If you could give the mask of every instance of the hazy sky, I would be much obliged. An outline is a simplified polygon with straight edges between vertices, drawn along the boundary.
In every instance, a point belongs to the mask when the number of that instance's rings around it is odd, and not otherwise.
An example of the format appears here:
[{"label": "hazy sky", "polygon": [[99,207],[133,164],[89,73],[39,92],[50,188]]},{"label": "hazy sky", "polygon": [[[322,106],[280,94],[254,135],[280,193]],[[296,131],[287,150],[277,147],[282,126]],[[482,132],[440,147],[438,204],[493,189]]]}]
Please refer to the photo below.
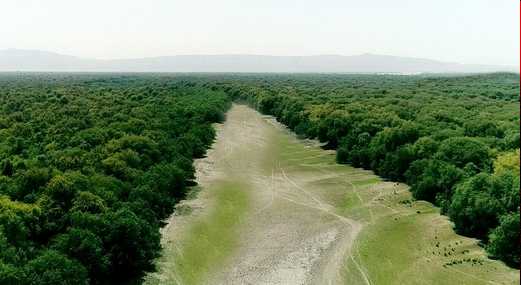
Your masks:
[{"label": "hazy sky", "polygon": [[39,49],[84,57],[105,58],[122,58],[185,54],[231,54],[309,55],[326,54],[351,55],[365,53],[372,53],[419,57],[467,63],[506,64],[519,65],[519,2],[515,0],[324,0],[317,1],[301,0],[128,0],[0,0],[0,48]]}]

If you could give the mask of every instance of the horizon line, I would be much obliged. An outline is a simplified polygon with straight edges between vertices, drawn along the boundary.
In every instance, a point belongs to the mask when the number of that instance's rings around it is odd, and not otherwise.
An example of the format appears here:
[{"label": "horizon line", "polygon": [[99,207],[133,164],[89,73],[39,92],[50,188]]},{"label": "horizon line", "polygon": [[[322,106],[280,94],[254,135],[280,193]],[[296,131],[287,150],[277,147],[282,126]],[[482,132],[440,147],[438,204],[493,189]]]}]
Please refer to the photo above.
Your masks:
[{"label": "horizon line", "polygon": [[471,65],[505,67],[513,67],[520,68],[520,64],[496,64],[474,63],[466,63],[454,61],[447,61],[423,57],[413,56],[407,56],[375,53],[367,52],[349,55],[339,54],[322,54],[300,55],[282,55],[264,54],[242,53],[211,53],[189,54],[159,55],[139,57],[111,58],[106,58],[86,57],[57,52],[49,50],[37,49],[9,48],[0,49],[0,51],[14,51],[37,52],[47,53],[62,56],[73,57],[79,59],[87,60],[108,61],[131,60],[148,59],[169,57],[212,56],[248,56],[271,57],[345,57],[374,56],[404,58],[426,60],[442,63],[466,65]]}]

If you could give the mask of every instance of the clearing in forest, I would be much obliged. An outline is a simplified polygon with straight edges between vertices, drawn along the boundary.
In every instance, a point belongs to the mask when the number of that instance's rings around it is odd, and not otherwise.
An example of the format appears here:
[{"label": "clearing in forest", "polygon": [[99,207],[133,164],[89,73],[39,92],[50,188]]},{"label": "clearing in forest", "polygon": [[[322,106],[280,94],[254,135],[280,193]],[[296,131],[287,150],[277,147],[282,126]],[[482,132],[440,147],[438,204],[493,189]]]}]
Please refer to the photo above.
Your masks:
[{"label": "clearing in forest", "polygon": [[145,284],[519,284],[519,271],[506,267],[503,263],[488,259],[476,240],[456,235],[446,217],[440,215],[438,209],[425,202],[413,201],[406,185],[383,181],[369,171],[336,164],[334,152],[321,149],[316,142],[299,140],[271,117],[265,116],[243,105],[234,105],[228,113],[226,123],[217,126],[217,139],[207,157],[196,161],[198,187],[194,188],[195,197],[178,205],[178,209],[163,231],[163,256],[157,261],[158,271],[147,276]]}]

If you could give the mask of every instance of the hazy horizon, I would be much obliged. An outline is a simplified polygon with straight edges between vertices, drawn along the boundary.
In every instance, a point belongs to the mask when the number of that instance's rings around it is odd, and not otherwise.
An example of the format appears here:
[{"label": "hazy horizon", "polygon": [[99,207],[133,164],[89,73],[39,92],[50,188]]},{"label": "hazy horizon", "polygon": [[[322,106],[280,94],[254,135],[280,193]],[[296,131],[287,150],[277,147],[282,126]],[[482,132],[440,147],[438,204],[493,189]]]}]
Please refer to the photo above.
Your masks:
[{"label": "hazy horizon", "polygon": [[[264,57],[285,57],[289,58],[294,57],[342,57],[373,56],[378,56],[402,58],[434,61],[444,63],[450,63],[463,64],[467,65],[467,63],[465,63],[454,61],[445,61],[434,58],[426,58],[411,56],[405,56],[389,54],[379,54],[367,52],[356,54],[317,54],[301,55],[297,54],[293,55],[255,54],[241,53],[235,53],[207,54],[203,53],[197,54],[198,53],[190,54],[170,54],[136,57],[99,58],[78,56],[73,54],[65,54],[50,50],[23,49],[13,48],[7,48],[5,49],[0,49],[0,52],[4,51],[25,52],[39,52],[58,55],[61,56],[69,56],[84,60],[109,61],[132,60],[160,58],[171,57],[211,56],[209,57],[218,56],[241,56]],[[470,63],[468,65],[491,65],[495,66],[516,67],[520,67],[519,63],[507,64],[492,64]]]},{"label": "hazy horizon", "polygon": [[239,0],[209,1],[198,0],[194,1],[101,1],[77,2],[61,0],[40,1],[30,0],[8,1],[0,3],[2,14],[0,18],[0,49],[41,50],[83,58],[106,59],[122,59],[182,55],[260,55],[283,56],[338,55],[348,56],[368,53],[406,57],[425,58],[442,61],[470,64],[519,65],[519,24],[518,3],[510,0],[417,1],[403,0],[392,1],[374,0],[364,2],[332,0],[319,1],[250,1],[247,6]]},{"label": "hazy horizon", "polygon": [[9,49],[0,51],[0,71],[105,71],[124,72],[128,71],[137,72],[261,72],[306,73],[310,72],[327,73],[395,73],[406,74],[429,73],[475,73],[504,71],[509,72],[518,72],[519,66],[499,65],[474,65],[445,62],[428,59],[371,54],[366,54],[350,56],[328,55],[316,56],[281,56],[259,55],[185,55],[109,60],[105,59],[101,60],[82,58],[37,50],[21,50]]}]

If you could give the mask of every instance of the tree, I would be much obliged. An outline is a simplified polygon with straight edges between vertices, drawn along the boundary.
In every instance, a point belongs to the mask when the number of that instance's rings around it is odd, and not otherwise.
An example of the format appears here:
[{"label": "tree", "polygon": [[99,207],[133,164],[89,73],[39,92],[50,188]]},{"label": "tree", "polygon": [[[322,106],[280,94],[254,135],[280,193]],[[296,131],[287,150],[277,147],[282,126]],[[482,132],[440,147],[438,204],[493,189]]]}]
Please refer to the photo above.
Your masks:
[{"label": "tree", "polygon": [[46,185],[50,178],[50,170],[46,168],[40,168],[32,167],[28,169],[17,174],[15,179],[16,179],[18,186],[19,184],[18,191],[14,194],[14,198],[20,200],[29,200],[26,202],[34,202],[34,196],[40,189]]},{"label": "tree", "polygon": [[413,148],[416,157],[421,158],[431,158],[437,151],[439,147],[439,143],[430,137],[421,137],[414,143]]},{"label": "tree", "polygon": [[520,170],[520,150],[519,149],[510,152],[506,152],[499,155],[494,162],[494,173],[501,173],[509,170],[519,174]]},{"label": "tree", "polygon": [[413,150],[411,145],[407,144],[398,148],[396,151],[387,153],[384,159],[376,169],[377,173],[382,176],[389,179],[396,181],[404,181],[404,175],[411,164],[415,159]]},{"label": "tree", "polygon": [[115,280],[127,278],[131,275],[151,268],[153,258],[157,257],[160,246],[159,242],[160,238],[159,232],[152,229],[152,225],[141,219],[133,212],[127,208],[123,207],[116,212],[108,213],[104,216],[107,228],[105,229],[104,244],[110,257],[110,274]]},{"label": "tree", "polygon": [[9,177],[13,175],[14,171],[13,166],[10,160],[5,160],[2,165],[2,170],[1,174]]},{"label": "tree", "polygon": [[406,172],[405,174],[406,180],[411,187],[411,191],[416,199],[420,199],[434,202],[436,197],[441,192],[446,199],[450,199],[452,192],[452,187],[463,178],[463,172],[451,164],[446,162],[434,159],[429,159],[427,160],[422,160],[414,161]]},{"label": "tree", "polygon": [[56,251],[52,250],[46,250],[36,258],[28,262],[24,267],[25,278],[23,284],[36,285],[79,285],[83,284],[87,285],[89,282],[87,271],[79,262],[70,259]]},{"label": "tree", "polygon": [[344,145],[342,144],[341,143],[337,149],[336,155],[336,159],[337,163],[342,163],[344,164],[349,162],[349,151],[347,147]]},{"label": "tree", "polygon": [[72,207],[72,201],[79,192],[90,188],[90,183],[87,177],[78,172],[67,172],[62,174],[54,176],[49,182],[46,187],[45,192],[50,198],[62,208],[67,210]]},{"label": "tree", "polygon": [[474,137],[483,137],[487,136],[498,137],[504,137],[504,132],[495,122],[482,118],[477,118],[479,119],[467,121],[464,125],[464,132],[465,136]]},{"label": "tree", "polygon": [[7,264],[3,263],[0,260],[0,284],[9,285],[17,285],[24,284],[25,279],[25,274],[20,268],[16,266],[11,264]]},{"label": "tree", "polygon": [[490,174],[484,173],[480,173],[461,184],[456,187],[448,213],[455,225],[457,232],[465,235],[472,236],[482,239],[486,239],[488,235],[489,230],[497,226],[499,217],[505,210],[498,199],[492,195],[493,185],[493,179]]},{"label": "tree", "polygon": [[32,204],[28,204],[21,202],[10,200],[8,197],[0,195],[0,238],[5,237],[10,244],[17,246],[27,245],[28,241],[35,232],[38,227],[37,223],[40,217],[40,208]]},{"label": "tree", "polygon": [[66,254],[66,255],[79,261],[87,270],[92,281],[97,280],[102,280],[106,279],[106,275],[109,264],[108,256],[104,255],[102,242],[100,238],[88,230],[76,228],[71,228],[68,232],[60,235],[53,240],[51,248]]},{"label": "tree", "polygon": [[157,164],[152,167],[143,175],[141,185],[147,185],[151,190],[161,192],[168,193],[175,197],[180,197],[185,193],[180,189],[184,189],[186,177],[184,176],[185,172],[172,163],[160,163],[162,164]]},{"label": "tree", "polygon": [[72,203],[71,211],[77,211],[88,212],[96,214],[106,212],[107,208],[103,199],[96,195],[92,193],[85,191],[81,191],[77,193],[77,194]]},{"label": "tree", "polygon": [[488,252],[494,257],[501,259],[514,266],[518,267],[520,263],[520,230],[519,232],[520,215],[518,211],[506,214],[500,217],[500,225],[494,229],[489,236],[489,243],[487,247]]},{"label": "tree", "polygon": [[436,155],[437,158],[451,163],[458,167],[463,168],[468,163],[473,163],[481,169],[486,170],[490,169],[491,165],[491,161],[489,149],[485,144],[475,139],[466,137],[453,137],[455,138],[450,138],[442,142],[438,152]]}]

